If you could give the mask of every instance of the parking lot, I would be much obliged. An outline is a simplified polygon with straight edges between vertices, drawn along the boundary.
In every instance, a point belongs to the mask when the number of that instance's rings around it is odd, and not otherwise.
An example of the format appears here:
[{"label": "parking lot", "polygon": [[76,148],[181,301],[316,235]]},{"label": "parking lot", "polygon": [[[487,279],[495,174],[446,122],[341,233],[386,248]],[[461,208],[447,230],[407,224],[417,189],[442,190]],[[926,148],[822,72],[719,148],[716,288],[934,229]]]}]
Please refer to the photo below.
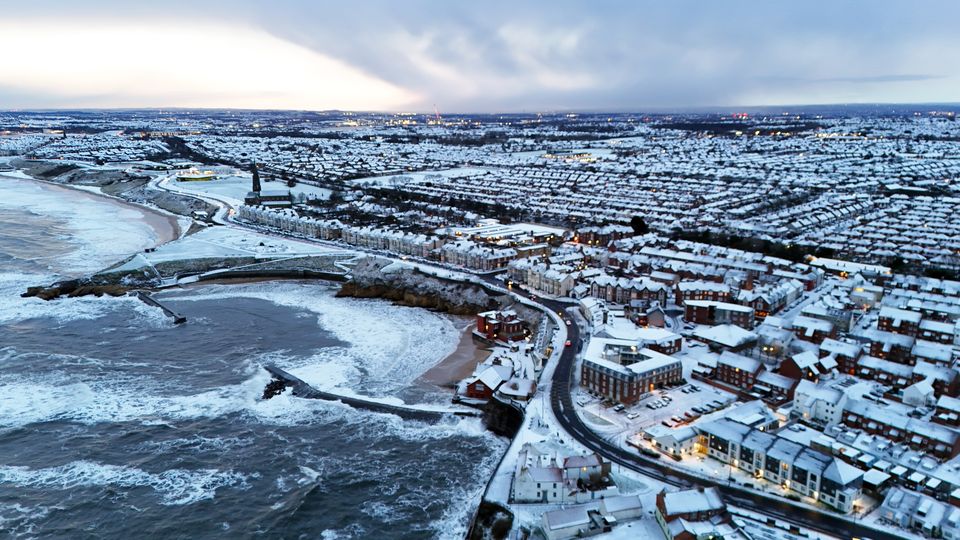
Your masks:
[{"label": "parking lot", "polygon": [[634,433],[654,425],[663,423],[678,424],[671,418],[682,419],[681,425],[700,415],[694,408],[718,410],[717,404],[726,406],[736,401],[736,395],[717,389],[700,381],[666,390],[660,390],[647,394],[633,406],[625,407],[618,405],[612,405],[581,390],[575,397],[575,402],[591,415],[603,419],[623,431]]}]

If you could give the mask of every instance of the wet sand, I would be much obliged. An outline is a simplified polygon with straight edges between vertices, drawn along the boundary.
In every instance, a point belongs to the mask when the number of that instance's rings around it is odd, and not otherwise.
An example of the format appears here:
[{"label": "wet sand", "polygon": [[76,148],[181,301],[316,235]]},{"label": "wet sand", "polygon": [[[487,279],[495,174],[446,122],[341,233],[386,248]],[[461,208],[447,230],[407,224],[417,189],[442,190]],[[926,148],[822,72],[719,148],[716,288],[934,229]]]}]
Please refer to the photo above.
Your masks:
[{"label": "wet sand", "polygon": [[89,197],[109,202],[119,206],[138,211],[142,214],[142,221],[151,227],[157,234],[157,246],[170,242],[179,238],[182,232],[177,218],[173,215],[160,212],[152,208],[126,201],[120,198],[67,185],[38,180],[54,189],[69,190],[75,193],[83,193]]},{"label": "wet sand", "polygon": [[490,351],[474,341],[472,337],[473,324],[469,324],[464,330],[456,350],[421,376],[419,380],[432,385],[445,388],[455,387],[458,382],[472,374],[477,364],[485,359],[489,355]]},{"label": "wet sand", "polygon": [[[18,176],[11,176],[16,179],[35,182],[45,187],[53,190],[68,191],[73,194],[79,194],[88,198],[111,203],[121,207],[138,211],[142,216],[141,220],[155,231],[157,235],[156,247],[180,238],[182,231],[176,216],[160,212],[152,208],[126,201],[120,198],[89,190],[31,177],[25,178]],[[0,176],[4,176],[1,172]]]}]

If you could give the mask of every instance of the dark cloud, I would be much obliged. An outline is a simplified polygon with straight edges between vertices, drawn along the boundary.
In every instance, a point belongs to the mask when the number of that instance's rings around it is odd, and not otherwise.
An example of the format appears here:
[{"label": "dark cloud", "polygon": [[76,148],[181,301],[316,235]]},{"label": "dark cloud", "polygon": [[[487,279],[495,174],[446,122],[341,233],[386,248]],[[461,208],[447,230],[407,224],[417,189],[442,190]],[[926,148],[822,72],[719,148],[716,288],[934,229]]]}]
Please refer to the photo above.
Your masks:
[{"label": "dark cloud", "polygon": [[601,110],[813,102],[889,101],[959,101],[960,41],[952,21],[960,14],[960,3],[936,0],[913,4],[890,0],[775,2],[736,0],[727,2],[675,1],[518,1],[454,2],[426,0],[341,2],[299,0],[190,2],[178,0],[153,5],[116,1],[58,2],[11,6],[5,10],[11,15],[107,18],[167,17],[173,19],[208,19],[260,27],[279,37],[335,58],[421,96],[420,108],[465,111],[573,109]]}]

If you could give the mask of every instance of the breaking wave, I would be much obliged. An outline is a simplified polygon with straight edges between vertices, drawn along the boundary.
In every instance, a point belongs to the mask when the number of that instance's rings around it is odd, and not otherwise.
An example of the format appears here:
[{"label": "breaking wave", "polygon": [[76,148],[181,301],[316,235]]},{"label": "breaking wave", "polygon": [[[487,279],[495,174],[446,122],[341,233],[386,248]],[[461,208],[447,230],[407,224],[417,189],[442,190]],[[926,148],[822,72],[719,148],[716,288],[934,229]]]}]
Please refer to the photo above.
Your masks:
[{"label": "breaking wave", "polygon": [[0,466],[0,484],[10,484],[20,487],[66,489],[81,487],[108,487],[128,489],[139,487],[149,487],[159,495],[161,503],[167,505],[184,505],[214,498],[217,489],[228,487],[248,488],[247,476],[232,471],[172,469],[153,474],[137,468],[80,460],[56,467],[37,469],[19,466]]}]

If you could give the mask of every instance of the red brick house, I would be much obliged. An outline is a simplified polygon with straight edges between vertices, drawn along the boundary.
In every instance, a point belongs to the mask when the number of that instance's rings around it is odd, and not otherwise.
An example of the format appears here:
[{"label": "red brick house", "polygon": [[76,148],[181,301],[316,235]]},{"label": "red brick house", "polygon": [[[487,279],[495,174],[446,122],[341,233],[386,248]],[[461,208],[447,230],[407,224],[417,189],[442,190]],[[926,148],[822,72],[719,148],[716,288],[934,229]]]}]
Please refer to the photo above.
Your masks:
[{"label": "red brick house", "polygon": [[466,397],[485,400],[490,399],[499,387],[512,376],[512,368],[502,365],[493,365],[485,368],[483,371],[467,380],[463,392]]},{"label": "red brick house", "polygon": [[762,368],[761,361],[728,351],[724,351],[718,359],[715,374],[716,379],[734,387],[746,390],[750,389],[756,382],[756,378],[759,374]]},{"label": "red brick house", "polygon": [[826,338],[836,339],[836,329],[832,322],[801,315],[797,317],[792,324],[792,330],[794,334],[798,339],[814,343],[820,345]]},{"label": "red brick house", "polygon": [[886,332],[890,332],[913,337],[917,337],[922,317],[920,313],[891,307],[883,307],[880,311],[878,321],[878,329]]},{"label": "red brick house", "polygon": [[523,340],[527,334],[527,326],[514,311],[488,311],[477,314],[476,319],[477,326],[474,335],[488,341],[499,341],[506,342]]},{"label": "red brick house", "polygon": [[674,540],[696,540],[697,535],[688,529],[685,525],[696,522],[709,522],[714,525],[729,522],[730,518],[719,491],[714,487],[693,489],[675,492],[660,491],[656,497],[656,510],[655,517],[665,537]]},{"label": "red brick house", "polygon": [[677,284],[675,288],[675,296],[677,305],[682,305],[689,300],[703,300],[717,302],[729,302],[731,298],[731,291],[728,285],[711,281],[684,281]]},{"label": "red brick house", "polygon": [[783,375],[797,380],[804,379],[816,382],[823,376],[836,370],[838,366],[837,362],[829,356],[821,357],[812,352],[808,351],[787,358],[782,361],[779,368],[779,373]]},{"label": "red brick house", "polygon": [[895,362],[909,365],[913,365],[915,361],[912,351],[915,342],[915,338],[905,335],[876,329],[872,329],[865,334],[870,340],[870,355],[879,358]]},{"label": "red brick house", "polygon": [[904,444],[916,450],[920,450],[941,460],[948,460],[960,454],[960,434],[949,428],[919,419],[911,418],[893,412],[866,401],[850,400],[845,407],[842,417],[843,423],[850,427],[862,430],[869,434],[881,436],[895,442]]},{"label": "red brick house", "polygon": [[820,345],[820,349],[819,353],[821,358],[828,357],[832,357],[837,363],[839,372],[851,375],[855,375],[859,359],[862,353],[862,349],[861,345],[857,343],[853,343],[827,338]]},{"label": "red brick house", "polygon": [[754,310],[748,306],[707,300],[687,300],[684,305],[685,313],[684,317],[686,321],[706,325],[732,324],[748,330],[753,328],[755,317]]}]

